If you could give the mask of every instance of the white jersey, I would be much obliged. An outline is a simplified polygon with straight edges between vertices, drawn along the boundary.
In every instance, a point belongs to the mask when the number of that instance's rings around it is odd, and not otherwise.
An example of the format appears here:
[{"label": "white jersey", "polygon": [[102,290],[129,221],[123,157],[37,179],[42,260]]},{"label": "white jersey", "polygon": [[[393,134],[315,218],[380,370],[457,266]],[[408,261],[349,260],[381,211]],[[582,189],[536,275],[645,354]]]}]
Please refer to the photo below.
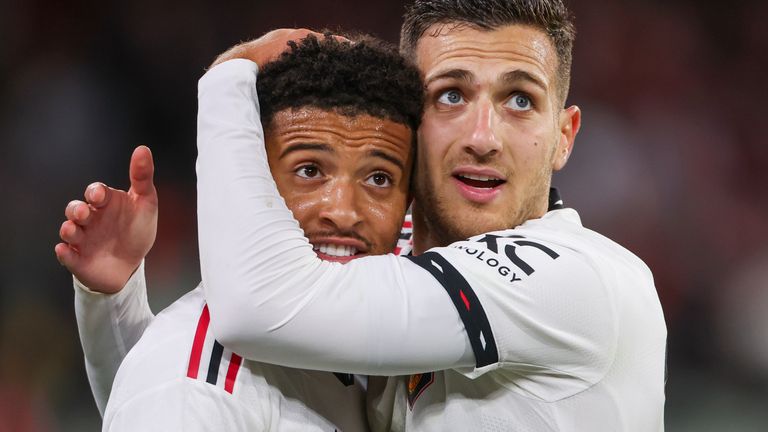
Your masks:
[{"label": "white jersey", "polygon": [[[144,260],[131,276],[124,287],[118,293],[107,295],[92,291],[73,276],[75,312],[81,343],[83,349],[86,372],[99,413],[103,417],[117,371],[126,355],[139,340],[154,318],[148,303],[146,283],[144,272]],[[409,254],[412,248],[412,223],[410,215],[406,215],[394,253]],[[353,376],[357,381],[365,380],[365,377]]]},{"label": "white jersey", "polygon": [[[174,334],[181,335],[182,354],[185,346],[189,352],[187,356],[178,356],[174,348],[164,346],[175,353],[170,354],[181,364],[187,365],[187,378],[205,381],[224,388],[224,392],[233,393],[235,381],[238,383],[238,396],[248,394],[259,399],[253,406],[258,408],[251,413],[260,425],[267,418],[272,426],[260,430],[310,430],[319,425],[321,431],[334,420],[348,427],[339,430],[360,430],[363,412],[360,406],[361,390],[367,383],[365,377],[346,374],[308,371],[257,364],[221,350],[205,327],[204,306],[200,305],[201,290],[198,288],[162,315],[167,321],[163,330],[154,330],[150,341],[143,343],[143,352],[153,351],[153,343],[164,345]],[[139,340],[154,318],[147,301],[146,284],[143,261],[123,288],[117,294],[107,295],[91,291],[74,277],[76,317],[85,359],[86,371],[99,412],[103,416],[117,371],[127,354]],[[211,400],[212,408],[201,415],[210,417],[205,424],[193,417],[168,418],[169,411],[164,410],[160,417],[169,422],[169,429],[177,429],[187,424],[187,430],[214,429],[225,426],[220,423],[209,423],[225,408],[217,407]],[[130,391],[121,386],[114,393],[123,395],[150,389],[169,377],[162,372],[169,372],[173,379],[178,377],[178,365],[173,365],[142,382],[125,371],[121,380],[138,384]],[[120,417],[112,411],[122,411],[122,416],[156,403],[158,397],[150,392],[136,399],[131,408],[111,408],[109,418]],[[412,246],[412,222],[407,215],[395,250],[407,254]],[[154,370],[160,365],[159,352],[145,356],[141,364],[148,370]],[[130,430],[147,416],[137,414],[137,418],[127,417],[125,427],[114,425],[107,430]],[[182,399],[187,409],[203,410],[197,396]],[[219,374],[213,374],[212,361],[219,363],[218,371],[224,375],[220,381]],[[195,329],[195,338],[187,341],[191,327]],[[153,427],[159,428],[158,417],[152,417]],[[291,384],[287,393],[282,393],[286,384]],[[388,422],[391,411],[383,414]],[[264,404],[263,397],[267,397],[271,403]],[[263,391],[266,385],[271,386],[269,391]],[[285,398],[291,399],[289,403],[282,403]],[[200,315],[195,322],[195,310]],[[214,357],[214,346],[218,353]],[[197,366],[190,369],[192,362]]]},{"label": "white jersey", "polygon": [[[415,257],[378,256],[361,258],[345,265],[320,261],[276,190],[267,163],[255,89],[257,66],[246,60],[231,60],[213,68],[200,80],[198,130],[198,220],[202,275],[214,333],[222,344],[251,359],[294,367],[385,375],[413,375],[393,390],[405,399],[383,400],[384,409],[395,407],[391,427],[428,431],[462,430],[601,431],[663,431],[666,327],[650,271],[637,257],[608,239],[583,227],[574,209],[557,209],[513,229],[480,235]],[[375,409],[377,419],[387,418]]]},{"label": "white jersey", "polygon": [[367,431],[363,384],[352,375],[294,369],[246,360],[219,344],[212,336],[208,311],[202,290],[199,286],[156,316],[139,341],[124,359],[117,373],[104,417],[103,431],[327,431]]},{"label": "white jersey", "polygon": [[138,341],[154,317],[148,304],[144,274],[144,261],[130,278],[126,284],[118,293],[107,295],[90,290],[73,276],[75,312],[81,344],[83,349],[86,372],[99,413],[103,415],[116,373],[125,356]]}]

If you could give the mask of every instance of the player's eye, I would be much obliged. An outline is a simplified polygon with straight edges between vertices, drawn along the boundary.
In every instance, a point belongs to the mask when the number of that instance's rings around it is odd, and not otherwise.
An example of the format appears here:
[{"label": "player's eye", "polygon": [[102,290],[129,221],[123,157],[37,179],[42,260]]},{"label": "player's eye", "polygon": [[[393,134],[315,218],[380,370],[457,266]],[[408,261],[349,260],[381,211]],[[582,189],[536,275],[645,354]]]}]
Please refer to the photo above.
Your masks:
[{"label": "player's eye", "polygon": [[533,103],[530,97],[524,94],[516,93],[518,94],[513,94],[511,98],[507,101],[505,105],[514,110],[519,111],[527,111],[533,109]]},{"label": "player's eye", "polygon": [[392,180],[390,176],[382,172],[374,173],[366,179],[365,183],[374,186],[383,188],[392,186]]},{"label": "player's eye", "polygon": [[307,164],[300,167],[296,170],[296,174],[300,177],[308,179],[313,179],[317,178],[321,175],[319,168],[315,165],[311,164]]},{"label": "player's eye", "polygon": [[452,89],[454,90],[448,90],[441,93],[438,98],[438,102],[442,104],[449,105],[457,105],[465,102],[462,94],[458,90]]}]

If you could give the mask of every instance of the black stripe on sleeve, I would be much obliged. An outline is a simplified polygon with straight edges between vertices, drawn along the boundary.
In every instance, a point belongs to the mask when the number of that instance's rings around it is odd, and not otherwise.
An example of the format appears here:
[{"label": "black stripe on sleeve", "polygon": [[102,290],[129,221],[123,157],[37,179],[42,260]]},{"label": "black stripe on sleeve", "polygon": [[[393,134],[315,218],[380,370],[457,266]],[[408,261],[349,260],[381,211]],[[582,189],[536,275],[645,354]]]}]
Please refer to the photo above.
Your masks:
[{"label": "black stripe on sleeve", "polygon": [[406,257],[414,263],[428,271],[444,288],[450,297],[458,312],[463,322],[476,359],[476,366],[480,368],[498,362],[498,352],[489,321],[479,300],[469,284],[459,271],[454,268],[443,256],[436,252],[427,252],[418,256],[410,256]]},{"label": "black stripe on sleeve", "polygon": [[212,385],[216,385],[219,373],[219,367],[222,359],[223,351],[223,347],[218,341],[214,341],[206,381]]}]

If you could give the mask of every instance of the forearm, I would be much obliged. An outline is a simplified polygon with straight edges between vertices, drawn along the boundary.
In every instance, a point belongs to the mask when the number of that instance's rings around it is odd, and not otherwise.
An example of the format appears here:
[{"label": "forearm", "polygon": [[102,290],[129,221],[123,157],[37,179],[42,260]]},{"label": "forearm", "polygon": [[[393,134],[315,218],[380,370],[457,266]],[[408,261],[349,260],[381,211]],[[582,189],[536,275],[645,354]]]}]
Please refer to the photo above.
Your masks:
[{"label": "forearm", "polygon": [[211,315],[211,326],[217,340],[247,358],[294,367],[365,373],[399,374],[473,365],[474,359],[461,321],[444,289],[425,271],[408,261],[391,255],[359,259],[345,266],[320,261],[278,193],[269,171],[255,90],[256,67],[242,59],[217,65],[200,81],[198,131],[198,212],[201,270]]},{"label": "forearm", "polygon": [[154,317],[148,305],[144,272],[143,262],[120,292],[110,295],[92,292],[73,277],[75,296],[75,310],[79,334],[84,354],[86,370],[93,394],[99,411],[103,415],[117,370],[128,352],[139,339]]}]

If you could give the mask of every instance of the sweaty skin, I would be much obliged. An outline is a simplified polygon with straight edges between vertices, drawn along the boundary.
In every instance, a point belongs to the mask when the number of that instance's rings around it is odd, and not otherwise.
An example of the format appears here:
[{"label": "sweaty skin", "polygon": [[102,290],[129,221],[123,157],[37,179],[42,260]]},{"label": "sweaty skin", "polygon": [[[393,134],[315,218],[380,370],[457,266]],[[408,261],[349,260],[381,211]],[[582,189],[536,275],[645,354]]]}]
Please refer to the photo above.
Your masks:
[{"label": "sweaty skin", "polygon": [[424,75],[427,92],[424,117],[418,136],[420,144],[417,151],[416,201],[414,205],[414,249],[418,254],[431,247],[444,245],[479,233],[517,226],[526,220],[541,217],[546,211],[552,172],[561,169],[566,163],[580,124],[580,112],[576,106],[564,110],[558,96],[557,57],[554,47],[544,33],[531,27],[511,25],[492,31],[480,31],[464,26],[440,25],[428,29],[417,46],[417,65]]},{"label": "sweaty skin", "polygon": [[[281,174],[276,176],[276,184],[288,200],[294,214],[315,245],[315,252],[321,260],[343,262],[366,255],[390,253],[397,242],[405,212],[410,200],[408,183],[413,163],[414,131],[399,123],[364,115],[348,117],[339,113],[308,108],[277,112],[266,133],[267,148],[273,150],[268,164]],[[75,276],[76,308],[88,373],[99,410],[103,413],[116,371],[129,349],[134,345],[154,317],[147,304],[141,262],[154,241],[157,223],[157,196],[152,179],[154,167],[149,149],[141,145],[135,150],[130,167],[131,189],[126,192],[95,183],[86,188],[85,201],[74,201],[67,207],[60,235],[64,242],[55,246],[57,257]],[[239,45],[218,58],[216,63],[243,56],[263,65],[285,50],[287,40],[302,38],[313,31],[282,29],[271,32],[258,40]],[[104,297],[98,293],[116,294]],[[316,120],[318,129],[312,130]]]},{"label": "sweaty skin", "polygon": [[265,134],[269,164],[279,190],[320,258],[326,260],[344,262],[367,255],[379,255],[391,252],[397,239],[408,203],[409,180],[412,165],[411,130],[404,125],[367,115],[350,117],[310,107],[293,110],[289,109],[278,112]]}]

